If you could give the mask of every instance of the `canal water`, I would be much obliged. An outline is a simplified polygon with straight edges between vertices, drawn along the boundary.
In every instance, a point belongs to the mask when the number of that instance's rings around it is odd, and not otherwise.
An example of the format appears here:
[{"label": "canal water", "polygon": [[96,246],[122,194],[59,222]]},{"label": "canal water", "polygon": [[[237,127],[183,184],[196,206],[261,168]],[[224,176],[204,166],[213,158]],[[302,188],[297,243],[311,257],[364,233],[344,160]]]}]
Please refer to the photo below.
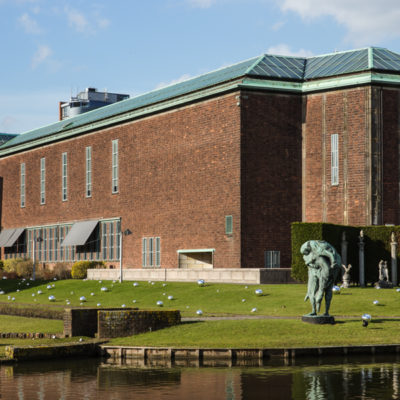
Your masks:
[{"label": "canal water", "polygon": [[233,399],[293,399],[298,400],[341,399],[399,399],[400,358],[386,356],[382,357],[349,359],[296,360],[295,365],[284,365],[283,361],[267,361],[262,366],[242,365],[231,365],[220,362],[210,364],[206,366],[186,363],[179,365],[173,364],[133,362],[122,365],[99,359],[84,359],[47,362],[26,362],[13,365],[1,365],[0,370],[0,398],[9,400],[16,399],[35,399],[42,400],[65,399],[148,399],[155,400],[160,399],[189,400],[204,399],[208,400]]}]

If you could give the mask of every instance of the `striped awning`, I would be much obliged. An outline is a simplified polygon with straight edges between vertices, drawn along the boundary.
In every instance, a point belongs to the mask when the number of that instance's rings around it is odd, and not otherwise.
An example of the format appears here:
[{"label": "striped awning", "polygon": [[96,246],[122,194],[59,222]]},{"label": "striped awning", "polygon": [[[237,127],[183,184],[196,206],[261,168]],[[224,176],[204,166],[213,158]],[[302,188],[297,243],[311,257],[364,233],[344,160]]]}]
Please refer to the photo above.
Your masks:
[{"label": "striped awning", "polygon": [[82,221],[74,223],[71,229],[63,241],[61,246],[65,246],[84,245],[87,241],[89,237],[97,225],[99,220],[90,220],[88,221]]},{"label": "striped awning", "polygon": [[24,228],[16,228],[12,229],[6,229],[1,231],[0,236],[0,247],[12,247],[24,231]]}]

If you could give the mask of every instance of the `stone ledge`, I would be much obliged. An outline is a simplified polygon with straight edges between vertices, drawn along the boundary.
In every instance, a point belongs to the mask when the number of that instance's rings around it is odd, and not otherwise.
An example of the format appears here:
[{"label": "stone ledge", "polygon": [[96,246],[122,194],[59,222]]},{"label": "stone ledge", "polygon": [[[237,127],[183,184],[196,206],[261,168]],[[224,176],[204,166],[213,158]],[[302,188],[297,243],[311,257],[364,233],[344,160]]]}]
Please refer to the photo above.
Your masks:
[{"label": "stone ledge", "polygon": [[353,346],[335,346],[304,348],[252,348],[220,349],[184,348],[158,347],[112,346],[106,344],[100,346],[102,356],[115,360],[125,360],[129,359],[149,361],[154,359],[171,361],[180,360],[195,360],[200,362],[210,360],[228,360],[232,361],[243,360],[262,360],[272,358],[280,358],[286,360],[290,360],[303,357],[340,356],[356,355],[400,354],[400,344],[367,345]]},{"label": "stone ledge", "polygon": [[[195,282],[199,279],[203,279],[207,282],[214,283],[255,284],[270,284],[297,283],[291,276],[291,268],[234,268],[192,269],[175,269],[149,268],[137,269],[123,269],[123,279],[129,281],[135,280],[142,281],[150,280],[155,281],[188,282]],[[87,279],[94,280],[118,280],[120,274],[119,269],[89,269],[87,272]]]}]

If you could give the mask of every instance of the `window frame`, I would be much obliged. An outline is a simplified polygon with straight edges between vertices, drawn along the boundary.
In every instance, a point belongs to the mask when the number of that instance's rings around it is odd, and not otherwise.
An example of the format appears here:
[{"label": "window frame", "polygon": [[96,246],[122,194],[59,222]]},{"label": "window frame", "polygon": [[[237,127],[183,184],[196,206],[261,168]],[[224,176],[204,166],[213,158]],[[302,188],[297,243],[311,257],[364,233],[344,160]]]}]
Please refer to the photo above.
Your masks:
[{"label": "window frame", "polygon": [[86,197],[88,198],[92,197],[92,147],[87,145],[86,150]]},{"label": "window frame", "polygon": [[339,135],[337,134],[332,134],[331,137],[331,185],[334,186],[338,186],[339,184]]},{"label": "window frame", "polygon": [[62,195],[62,201],[67,201],[68,199],[68,163],[67,152],[63,152],[62,155],[62,191],[61,189]]},{"label": "window frame", "polygon": [[112,193],[118,193],[119,191],[119,148],[118,139],[116,139],[112,141]]},{"label": "window frame", "polygon": [[21,208],[25,208],[26,200],[26,165],[25,163],[21,163],[20,166],[20,206]]},{"label": "window frame", "polygon": [[46,204],[46,160],[43,156],[40,160],[40,204],[42,205]]}]

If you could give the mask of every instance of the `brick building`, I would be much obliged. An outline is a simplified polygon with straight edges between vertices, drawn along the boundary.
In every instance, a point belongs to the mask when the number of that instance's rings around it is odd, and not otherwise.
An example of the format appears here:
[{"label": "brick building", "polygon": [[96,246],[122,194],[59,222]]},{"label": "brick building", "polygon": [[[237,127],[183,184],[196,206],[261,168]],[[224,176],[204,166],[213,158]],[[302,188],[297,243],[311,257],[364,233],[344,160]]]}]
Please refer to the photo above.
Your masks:
[{"label": "brick building", "polygon": [[264,55],[170,86],[19,135],[0,146],[1,207],[0,220],[2,257],[29,256],[46,263],[84,259],[100,259],[116,265],[121,257],[125,268],[257,268],[290,266],[290,223],[294,221],[323,221],[345,224],[400,224],[400,159],[400,55],[379,47],[305,58]]}]

